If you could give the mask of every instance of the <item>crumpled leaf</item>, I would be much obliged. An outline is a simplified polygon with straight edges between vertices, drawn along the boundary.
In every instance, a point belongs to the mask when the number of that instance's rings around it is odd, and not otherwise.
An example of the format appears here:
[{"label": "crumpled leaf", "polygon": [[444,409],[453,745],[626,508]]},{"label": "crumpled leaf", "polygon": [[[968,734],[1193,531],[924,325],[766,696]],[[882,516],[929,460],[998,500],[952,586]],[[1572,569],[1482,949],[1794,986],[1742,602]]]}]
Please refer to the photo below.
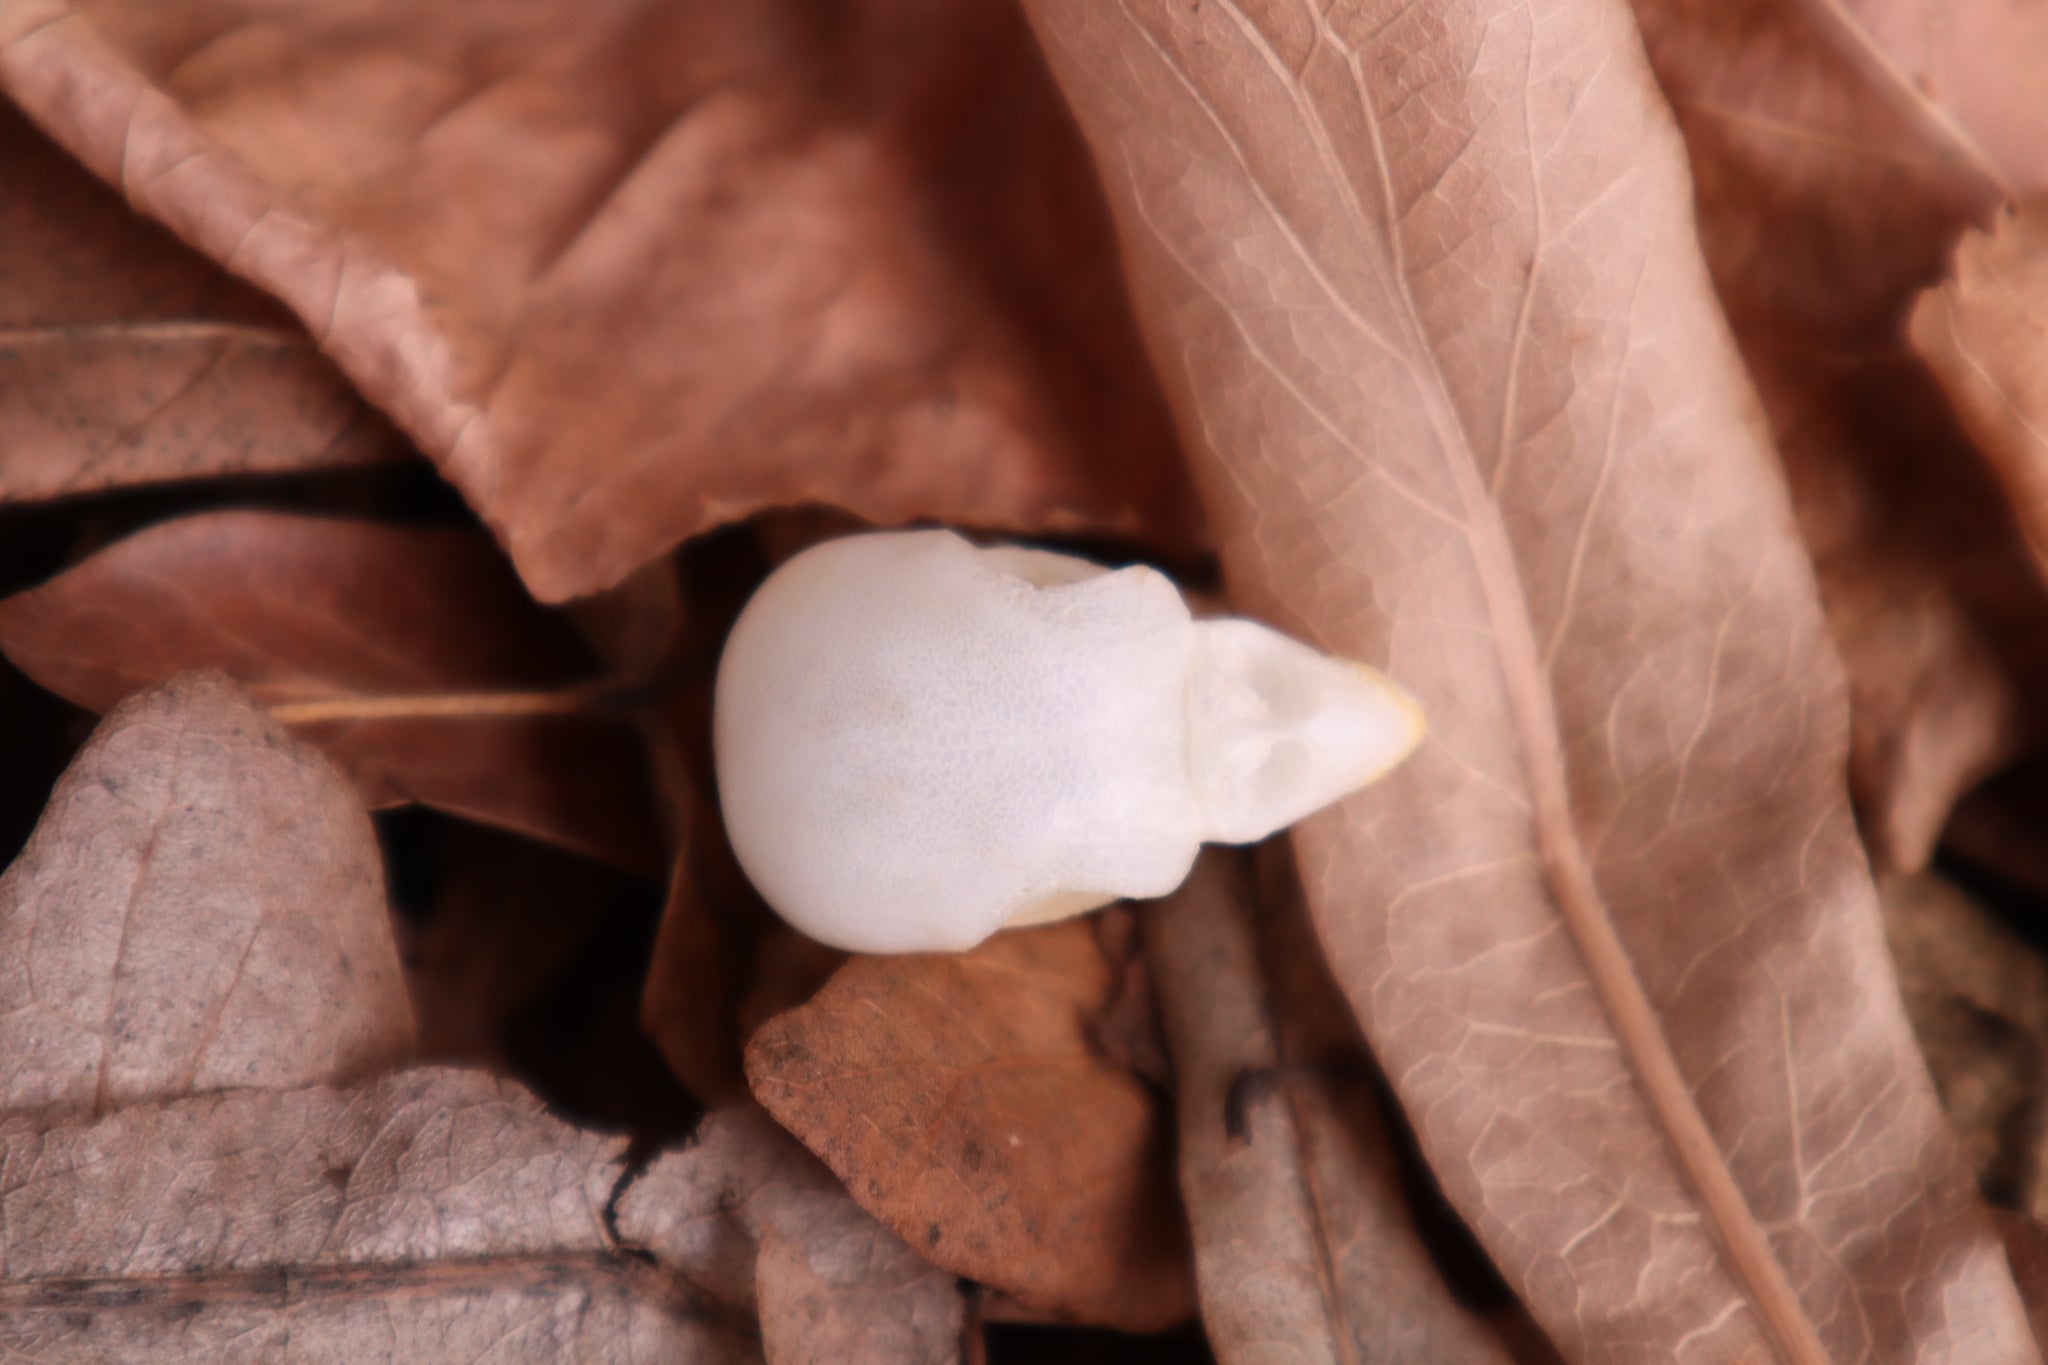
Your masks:
[{"label": "crumpled leaf", "polygon": [[647,1247],[708,1297],[758,1313],[767,1358],[776,1365],[862,1361],[939,1362],[960,1359],[965,1308],[953,1277],[932,1267],[862,1210],[823,1166],[751,1106],[736,1106],[708,1116],[691,1148],[662,1155],[627,1189],[619,1204],[620,1235]]},{"label": "crumpled leaf", "polygon": [[624,1140],[578,1131],[552,1118],[518,1085],[474,1071],[421,1069],[385,1077],[354,1091],[321,1088],[239,1092],[130,1106],[96,1122],[47,1126],[23,1114],[0,1123],[0,1200],[8,1219],[0,1302],[0,1346],[14,1359],[284,1360],[657,1359],[715,1362],[759,1359],[744,1334],[680,1293],[661,1271],[620,1254],[603,1218],[621,1171]]},{"label": "crumpled leaf", "polygon": [[28,846],[0,882],[0,1109],[90,1113],[163,1096],[234,1087],[279,1087],[352,1077],[405,1054],[413,1026],[389,926],[376,839],[348,784],[326,761],[288,736],[223,677],[185,676],[122,704],[107,717],[65,774]]},{"label": "crumpled leaf", "polygon": [[[1957,797],[2041,736],[2040,718],[2027,701],[2048,686],[2048,648],[2036,627],[2048,603],[2003,497],[1928,373],[1903,343],[1904,320],[1916,293],[1939,278],[1956,235],[1989,215],[2006,188],[2036,178],[2048,139],[2048,108],[2031,95],[2048,43],[2021,41],[2034,20],[1995,2],[1929,6],[1906,0],[1821,0],[1802,6],[1759,0],[1706,4],[1637,0],[1650,57],[1684,131],[1696,182],[1699,235],[1720,296],[1768,410],[1835,639],[1848,669],[1852,703],[1852,782],[1877,861],[1908,871],[1923,866]],[[2032,117],[2031,150],[2009,165],[1987,164],[1983,147],[2016,139],[1966,131],[1965,105],[2016,99],[2009,111]],[[2007,45],[1970,54],[1981,74],[1963,80],[1946,63],[1966,50],[1945,37],[2002,23],[1999,8],[2016,24]]]},{"label": "crumpled leaf", "polygon": [[925,517],[1032,528],[1100,527],[1190,544],[1196,520],[1165,416],[1135,340],[1085,161],[1015,15],[1004,7],[929,1],[817,9],[804,3],[472,6],[302,3],[13,0],[0,11],[0,89],[142,210],[287,303],[367,396],[398,419],[497,532],[535,594],[552,601],[609,586],[688,535],[765,505],[833,500],[876,522]]},{"label": "crumpled leaf", "polygon": [[864,1208],[936,1265],[1005,1290],[1036,1311],[1135,1331],[1160,1330],[1192,1312],[1182,1219],[1171,1188],[1162,1107],[1135,1076],[1105,1058],[1091,1039],[1091,1020],[1109,1003],[1118,979],[1087,920],[1000,934],[967,954],[853,958],[812,1000],[767,1022],[746,1045],[746,1075],[764,1107],[835,1172]]},{"label": "crumpled leaf", "polygon": [[299,471],[399,458],[409,447],[334,369],[285,310],[129,210],[114,193],[36,131],[17,110],[0,107],[0,308],[0,503],[98,491],[132,484],[223,475]]},{"label": "crumpled leaf", "polygon": [[[487,539],[474,533],[252,511],[222,511],[167,521],[115,543],[40,586],[0,602],[0,651],[37,682],[78,705],[103,711],[136,689],[192,667],[220,667],[269,705],[559,689],[588,678],[594,666],[567,625],[533,605]],[[663,865],[640,759],[628,726],[594,705],[557,714],[338,720],[306,723],[298,731],[348,770],[373,808],[418,802],[639,870]]]},{"label": "crumpled leaf", "polygon": [[1570,1359],[2022,1362],[2038,1359],[2003,1257],[1917,1057],[1886,959],[1873,892],[1840,784],[1847,722],[1811,579],[1757,411],[1699,260],[1683,153],[1624,7],[1596,0],[1436,9],[1375,2],[1328,13],[1275,3],[1092,5],[1036,0],[1028,7],[1110,186],[1139,311],[1196,463],[1236,604],[1336,653],[1373,662],[1417,693],[1433,735],[1402,770],[1294,832],[1319,937],[1445,1191],[1559,1350]]},{"label": "crumpled leaf", "polygon": [[1991,232],[1967,232],[1956,251],[1952,279],[1922,295],[1911,316],[1911,335],[1915,348],[1940,378],[1959,415],[2000,478],[2038,561],[2048,560],[2048,201],[2035,201],[2002,218]]},{"label": "crumpled leaf", "polygon": [[1302,1365],[1385,1360],[1504,1362],[1515,1359],[1478,1316],[1454,1298],[1407,1216],[1397,1170],[1372,1116],[1345,1102],[1343,1079],[1323,1073],[1320,1058],[1292,1056],[1272,1018],[1294,1002],[1268,986],[1252,921],[1255,911],[1241,865],[1211,849],[1179,892],[1145,911],[1146,939],[1177,1079],[1180,1182],[1191,1220],[1203,1318],[1211,1345],[1223,1365],[1260,1360],[1284,1345]]}]

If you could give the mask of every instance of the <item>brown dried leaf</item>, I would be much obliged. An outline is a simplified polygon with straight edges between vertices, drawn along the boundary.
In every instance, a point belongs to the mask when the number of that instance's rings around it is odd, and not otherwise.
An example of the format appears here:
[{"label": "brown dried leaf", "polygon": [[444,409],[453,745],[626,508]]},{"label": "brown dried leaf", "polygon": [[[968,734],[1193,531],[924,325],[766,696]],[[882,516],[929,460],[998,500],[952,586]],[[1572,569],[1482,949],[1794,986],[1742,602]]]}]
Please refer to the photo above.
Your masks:
[{"label": "brown dried leaf", "polygon": [[0,107],[0,343],[0,503],[97,491],[133,484],[233,474],[288,472],[398,458],[410,447],[360,398],[284,309],[137,215],[11,107]]},{"label": "brown dried leaf", "polygon": [[1171,1188],[1165,1119],[1158,1102],[1136,1077],[1105,1059],[1091,1039],[1092,1022],[1110,1000],[1118,978],[1086,921],[998,935],[967,954],[854,958],[808,1003],[767,1022],[746,1046],[746,1071],[755,1093],[773,1116],[830,1166],[864,1208],[938,1266],[1008,1291],[1034,1310],[1135,1331],[1160,1330],[1192,1312],[1183,1220]]},{"label": "brown dried leaf", "polygon": [[353,792],[325,760],[291,739],[225,678],[193,674],[127,701],[106,718],[60,782],[31,842],[0,882],[0,1054],[7,1057],[0,1108],[96,1112],[149,1099],[231,1087],[281,1087],[348,1077],[394,1060],[411,1046],[412,1025],[387,916],[377,845]]},{"label": "brown dried leaf", "polygon": [[1272,1014],[1289,1006],[1285,996],[1267,994],[1243,869],[1225,855],[1211,851],[1177,894],[1146,911],[1146,937],[1178,1081],[1180,1176],[1192,1225],[1203,1318],[1219,1362],[1255,1361],[1284,1342],[1303,1365],[1385,1360],[1504,1362],[1514,1359],[1479,1317],[1454,1299],[1407,1216],[1398,1175],[1381,1133],[1357,1125],[1335,1082],[1284,1049]]},{"label": "brown dried leaf", "polygon": [[2027,1215],[2008,1210],[1993,1210],[2006,1244],[2008,1259],[2027,1308],[2037,1339],[2048,1339],[2048,1227]]},{"label": "brown dried leaf", "polygon": [[2002,218],[1991,233],[1968,232],[1956,250],[1952,279],[1922,295],[1911,316],[1911,336],[1916,349],[1940,378],[1961,418],[2001,479],[2038,560],[2048,560],[2048,201],[2036,201]]},{"label": "brown dried leaf", "polygon": [[1757,412],[1699,261],[1684,156],[1624,8],[1594,0],[1441,9],[1372,2],[1329,13],[1274,2],[1100,6],[1037,0],[1029,8],[1107,177],[1144,326],[1196,459],[1237,602],[1336,653],[1379,663],[1423,699],[1433,737],[1392,779],[1295,831],[1318,934],[1446,1192],[1566,1358],[2029,1362],[2038,1358],[2000,1249],[1944,1123],[1903,1015],[1840,777],[1847,724],[1810,577]]},{"label": "brown dried leaf", "polygon": [[2000,1203],[2016,1206],[2038,1218],[2048,1213],[2048,964],[2009,927],[1944,878],[1925,874],[1887,877],[1879,886],[1889,945],[1897,963],[1905,1005],[1946,1112],[1982,1188]]},{"label": "brown dried leaf", "polygon": [[824,1167],[750,1105],[721,1110],[708,1117],[689,1150],[663,1155],[627,1190],[619,1205],[620,1234],[647,1247],[708,1297],[757,1312],[768,1359],[776,1365],[872,1361],[919,1365],[959,1359],[965,1310],[953,1277],[932,1267],[861,1209]]},{"label": "brown dried leaf", "polygon": [[[1991,212],[2002,186],[2034,175],[2026,164],[1990,168],[1961,131],[1965,118],[1914,86],[1906,71],[1952,60],[1907,52],[1924,39],[1927,53],[1960,53],[1943,32],[2003,23],[1990,12],[2013,7],[1979,3],[1928,7],[1909,0],[1813,0],[1803,8],[1767,0],[1707,4],[1636,0],[1651,58],[1685,132],[1698,191],[1699,232],[1717,287],[1769,412],[1834,636],[1848,667],[1852,704],[1852,783],[1878,860],[1908,870],[1924,864],[1955,799],[2041,734],[2040,716],[2026,701],[2048,686],[2048,651],[2035,627],[2048,606],[2010,512],[1929,374],[1904,345],[1903,323],[1916,293],[1939,278],[1956,235]],[[1974,52],[1984,75],[1969,82],[1942,72],[1939,98],[1998,102],[2032,88],[2031,73],[2007,88],[1997,72],[2039,72],[2048,45]],[[2014,110],[2032,106],[2034,158],[2048,143],[2048,113],[2030,94]]]},{"label": "brown dried leaf", "polygon": [[622,1170],[623,1140],[577,1131],[551,1118],[525,1090],[475,1071],[421,1069],[386,1077],[355,1091],[316,1089],[234,1093],[128,1107],[94,1123],[43,1127],[26,1115],[0,1123],[0,1195],[8,1214],[4,1286],[0,1286],[0,1349],[20,1360],[138,1359],[205,1362],[232,1360],[677,1359],[704,1363],[759,1359],[746,1337],[678,1292],[667,1276],[617,1252],[603,1215]]},{"label": "brown dried leaf", "polygon": [[1013,11],[941,0],[832,7],[639,0],[595,11],[567,0],[515,9],[366,0],[346,7],[225,0],[168,7],[141,0],[15,0],[0,11],[0,88],[141,209],[289,304],[348,375],[422,444],[495,529],[535,593],[551,601],[608,586],[690,534],[769,504],[832,500],[876,522],[921,517],[1038,528],[1090,526],[1190,543],[1197,518],[1117,283],[1103,215],[1077,142]]},{"label": "brown dried leaf", "polygon": [[[488,539],[474,533],[231,510],[176,519],[119,541],[43,585],[0,602],[0,650],[39,683],[76,704],[102,711],[137,688],[190,668],[226,670],[267,705],[405,696],[555,689],[587,676],[592,666],[572,630],[531,603]],[[636,746],[621,718],[597,713],[334,721],[303,725],[299,731],[348,770],[373,807],[418,802],[643,871],[663,865]]]}]

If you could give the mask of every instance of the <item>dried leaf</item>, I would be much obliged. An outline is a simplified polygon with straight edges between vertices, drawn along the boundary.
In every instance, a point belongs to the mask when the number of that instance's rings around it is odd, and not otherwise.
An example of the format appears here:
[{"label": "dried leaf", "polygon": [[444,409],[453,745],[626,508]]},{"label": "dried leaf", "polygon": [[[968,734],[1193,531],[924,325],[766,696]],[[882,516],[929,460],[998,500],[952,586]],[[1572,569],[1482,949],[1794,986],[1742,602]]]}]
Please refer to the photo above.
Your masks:
[{"label": "dried leaf", "polygon": [[534,592],[551,601],[609,586],[686,536],[768,504],[833,500],[876,522],[922,517],[1039,528],[1094,526],[1189,544],[1197,520],[1114,273],[1103,215],[1074,136],[1013,13],[1001,6],[925,3],[848,6],[627,3],[596,11],[564,0],[516,9],[372,2],[334,8],[224,0],[168,8],[143,0],[16,0],[0,12],[0,88],[142,210],[288,303],[358,386],[412,434],[495,529]]},{"label": "dried leaf", "polygon": [[1924,874],[1886,878],[1879,886],[1888,936],[1910,1019],[1947,1114],[1982,1188],[1999,1202],[2016,1206],[2038,1218],[2048,1213],[2048,964],[2007,926],[1946,879]]},{"label": "dried leaf", "polygon": [[1284,1050],[1272,1015],[1288,1001],[1267,994],[1242,867],[1211,850],[1179,893],[1146,911],[1146,936],[1178,1079],[1180,1181],[1191,1219],[1204,1322],[1220,1362],[1255,1361],[1284,1342],[1303,1364],[1387,1360],[1503,1362],[1513,1359],[1483,1321],[1454,1299],[1407,1216],[1397,1173],[1386,1148],[1355,1128],[1331,1080]]},{"label": "dried leaf", "polygon": [[[1912,36],[1945,51],[1940,31],[1995,23],[1993,3],[1946,6],[1910,22],[1900,17],[1929,8],[1906,0],[1812,0],[1803,8],[1765,0],[1702,4],[1637,0],[1649,53],[1686,136],[1698,191],[1699,233],[1715,282],[1770,415],[1834,636],[1847,664],[1852,698],[1852,781],[1878,861],[1909,870],[1924,865],[1953,802],[2042,733],[2028,700],[2048,684],[2048,652],[2034,627],[2048,605],[2009,510],[1931,378],[1902,343],[1904,318],[1916,293],[1939,277],[1956,234],[1994,208],[2002,175],[1957,136],[1964,121],[1918,87],[1870,35],[1881,30],[1895,47]],[[2040,70],[2048,48],[1976,52],[1971,61],[2011,71]],[[1940,97],[2004,101],[1994,71],[1984,79],[1931,86]],[[2032,99],[2035,148],[2048,145],[2041,103]],[[2002,174],[2017,182],[2031,173],[2016,163]]]},{"label": "dried leaf", "polygon": [[1162,1329],[1192,1312],[1181,1216],[1169,1184],[1165,1123],[1158,1103],[1137,1078],[1105,1059],[1091,1042],[1091,1021],[1109,1002],[1117,979],[1087,922],[1072,922],[998,935],[968,954],[854,958],[809,1003],[769,1021],[746,1046],[746,1071],[756,1095],[775,1118],[829,1165],[864,1208],[935,1264],[1009,1292],[1037,1311],[1138,1331]]},{"label": "dried leaf", "polygon": [[389,926],[375,838],[346,781],[323,759],[287,736],[234,686],[216,675],[192,675],[131,699],[109,715],[63,777],[32,840],[0,882],[0,1054],[8,1057],[0,1108],[85,1112],[202,1090],[299,1085],[360,1074],[407,1051],[413,1028]]},{"label": "dried leaf", "polygon": [[1872,890],[1839,782],[1847,724],[1811,581],[1757,413],[1699,261],[1684,158],[1624,8],[1594,0],[1440,10],[1373,2],[1329,14],[1273,3],[1091,5],[1035,0],[1029,9],[1108,180],[1142,321],[1194,454],[1236,603],[1334,652],[1378,663],[1422,699],[1434,737],[1390,780],[1295,830],[1318,934],[1447,1194],[1566,1358],[2031,1361],[2037,1356],[2003,1258],[1918,1060],[1886,958]]},{"label": "dried leaf", "polygon": [[[556,689],[588,676],[592,664],[568,626],[533,605],[487,539],[473,533],[231,510],[176,519],[123,539],[41,586],[0,602],[0,650],[40,684],[82,706],[102,711],[136,689],[191,667],[223,668],[268,705]],[[418,802],[643,871],[663,866],[637,749],[619,717],[571,709],[563,714],[343,720],[304,724],[299,731],[349,770],[372,807]]]},{"label": "dried leaf", "polygon": [[1925,130],[1926,139],[2017,193],[2048,190],[2048,143],[2042,139],[2043,115],[2038,94],[2041,56],[2048,53],[2048,8],[2002,0],[1802,0],[1817,27],[1831,35],[1846,57],[1860,67],[1867,82]]},{"label": "dried leaf", "polygon": [[2037,1339],[2048,1339],[2048,1228],[2026,1215],[2007,1210],[1993,1210],[2005,1240],[2008,1257],[2017,1284],[2025,1301]]},{"label": "dried leaf", "polygon": [[2038,560],[2048,560],[2048,201],[2038,201],[2001,220],[1992,233],[1968,232],[1956,251],[1953,279],[1922,295],[1911,316],[1911,336],[1916,349],[1940,377],[1961,418],[2000,477]]},{"label": "dried leaf", "polygon": [[0,106],[0,320],[0,503],[96,491],[142,483],[233,474],[289,472],[399,458],[410,449],[388,424],[369,409],[285,310],[129,210],[114,193],[43,137],[13,107]]},{"label": "dried leaf", "polygon": [[629,1188],[619,1203],[620,1234],[644,1245],[705,1295],[758,1312],[768,1359],[773,1363],[887,1361],[914,1364],[958,1360],[964,1326],[963,1304],[953,1277],[935,1269],[860,1209],[826,1169],[750,1105],[722,1110],[708,1117],[691,1149],[662,1156]]},{"label": "dried leaf", "polygon": [[0,1195],[8,1214],[4,1286],[0,1286],[0,1343],[13,1359],[285,1360],[664,1359],[712,1362],[758,1359],[744,1337],[676,1292],[666,1275],[619,1254],[603,1222],[609,1196],[621,1176],[623,1140],[577,1131],[548,1116],[525,1090],[479,1072],[426,1069],[391,1075],[354,1092],[322,1088],[222,1094],[126,1108],[94,1123],[44,1127],[25,1115],[0,1123]]}]

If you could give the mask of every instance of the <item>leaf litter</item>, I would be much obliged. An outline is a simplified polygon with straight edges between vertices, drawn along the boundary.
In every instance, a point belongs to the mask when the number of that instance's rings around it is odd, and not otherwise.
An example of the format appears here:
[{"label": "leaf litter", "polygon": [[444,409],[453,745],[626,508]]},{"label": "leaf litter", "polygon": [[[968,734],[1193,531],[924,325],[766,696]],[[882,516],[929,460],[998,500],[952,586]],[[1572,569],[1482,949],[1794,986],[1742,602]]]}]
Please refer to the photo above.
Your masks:
[{"label": "leaf litter", "polygon": [[[1,698],[40,687],[103,716],[0,888],[7,1105],[0,1120],[1,1336],[22,1356],[1019,1360],[1134,1348],[1080,1325],[1148,1332],[1159,1358],[2032,1361],[2043,1307],[2038,1008],[2041,614],[2042,109],[2028,92],[2048,31],[1996,0],[1482,5],[792,3],[457,10],[0,0],[0,540]],[[844,959],[778,927],[730,864],[708,768],[708,687],[725,626],[767,568],[823,534],[944,521],[1213,577],[1212,544],[1231,606],[1386,669],[1424,699],[1433,738],[1397,779],[1309,822],[1250,879],[1219,854],[1166,903],[999,938],[961,958]],[[415,444],[457,488],[475,522],[405,474]]]}]

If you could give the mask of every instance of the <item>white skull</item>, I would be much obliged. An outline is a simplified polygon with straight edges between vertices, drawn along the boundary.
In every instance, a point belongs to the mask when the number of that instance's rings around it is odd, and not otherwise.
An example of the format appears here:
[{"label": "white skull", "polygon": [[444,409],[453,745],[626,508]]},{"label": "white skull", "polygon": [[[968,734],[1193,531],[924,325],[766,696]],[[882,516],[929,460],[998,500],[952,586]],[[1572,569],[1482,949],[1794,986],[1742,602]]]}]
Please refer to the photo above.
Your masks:
[{"label": "white skull", "polygon": [[1406,756],[1424,732],[1416,703],[1372,669],[1333,659],[1249,620],[1196,621],[1173,583],[1149,567],[1109,570],[1077,558],[1015,547],[978,548],[947,530],[856,535],[811,547],[771,575],[740,615],[722,656],[715,698],[715,763],[726,827],[741,864],[767,901],[793,925],[823,942],[868,953],[967,949],[1005,926],[1059,919],[1121,898],[1164,896],[1183,881],[1202,842],[1253,842],[1376,779]]}]

